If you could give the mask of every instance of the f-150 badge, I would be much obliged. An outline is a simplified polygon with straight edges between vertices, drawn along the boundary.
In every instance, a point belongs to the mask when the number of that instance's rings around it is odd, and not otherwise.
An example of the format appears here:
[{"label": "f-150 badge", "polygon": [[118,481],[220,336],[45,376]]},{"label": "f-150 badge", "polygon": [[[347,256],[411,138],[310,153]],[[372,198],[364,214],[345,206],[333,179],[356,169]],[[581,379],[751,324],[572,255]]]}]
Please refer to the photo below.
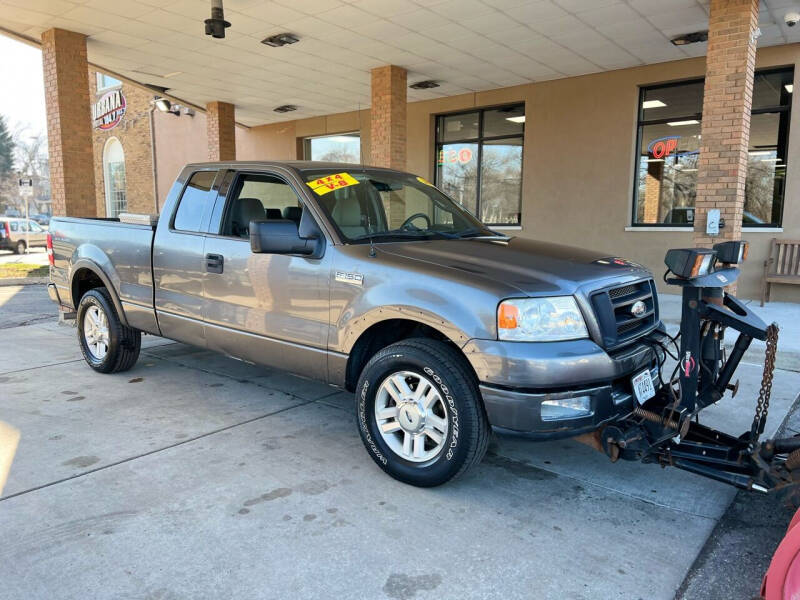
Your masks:
[{"label": "f-150 badge", "polygon": [[349,283],[354,285],[363,286],[363,275],[358,273],[352,273],[340,271],[335,271],[335,280],[338,282]]}]

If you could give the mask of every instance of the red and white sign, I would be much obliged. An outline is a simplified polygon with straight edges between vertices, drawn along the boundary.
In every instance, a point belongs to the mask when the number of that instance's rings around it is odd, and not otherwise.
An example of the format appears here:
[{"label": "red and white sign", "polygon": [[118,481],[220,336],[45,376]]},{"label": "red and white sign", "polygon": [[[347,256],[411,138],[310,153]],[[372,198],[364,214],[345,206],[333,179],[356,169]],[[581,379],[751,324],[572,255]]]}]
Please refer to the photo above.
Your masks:
[{"label": "red and white sign", "polygon": [[106,130],[112,129],[118,125],[122,119],[126,111],[126,100],[121,90],[113,90],[104,94],[92,107],[92,112],[93,126],[95,129]]},{"label": "red and white sign", "polygon": [[473,158],[473,152],[469,147],[464,147],[459,150],[452,149],[448,150],[440,150],[438,158],[438,164],[455,163],[465,164],[470,162]]},{"label": "red and white sign", "polygon": [[666,137],[653,140],[648,146],[648,151],[651,156],[656,159],[662,159],[674,154],[677,149],[678,145],[679,136],[672,137]]}]

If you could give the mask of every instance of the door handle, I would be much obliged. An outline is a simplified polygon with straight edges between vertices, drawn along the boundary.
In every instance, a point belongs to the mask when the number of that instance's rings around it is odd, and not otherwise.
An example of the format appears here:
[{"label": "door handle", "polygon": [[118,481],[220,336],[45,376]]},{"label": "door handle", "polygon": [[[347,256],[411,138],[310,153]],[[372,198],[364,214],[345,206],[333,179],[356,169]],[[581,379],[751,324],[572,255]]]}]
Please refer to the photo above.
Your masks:
[{"label": "door handle", "polygon": [[206,254],[206,271],[210,273],[216,273],[221,274],[223,271],[224,257],[219,254]]}]

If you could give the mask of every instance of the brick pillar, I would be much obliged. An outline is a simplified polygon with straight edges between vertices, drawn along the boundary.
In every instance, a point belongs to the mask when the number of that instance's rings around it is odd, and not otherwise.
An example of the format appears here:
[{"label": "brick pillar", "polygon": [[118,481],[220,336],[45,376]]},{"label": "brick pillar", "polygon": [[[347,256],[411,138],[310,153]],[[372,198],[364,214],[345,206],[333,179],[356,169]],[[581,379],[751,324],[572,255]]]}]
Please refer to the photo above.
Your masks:
[{"label": "brick pillar", "polygon": [[643,222],[650,224],[660,222],[662,185],[664,166],[664,162],[651,162],[647,164],[647,173],[645,183],[644,210]]},{"label": "brick pillar", "polygon": [[208,161],[227,161],[236,159],[235,140],[235,108],[233,104],[215,101],[207,104],[207,127]]},{"label": "brick pillar", "polygon": [[[740,240],[748,159],[748,150],[756,44],[751,38],[752,32],[757,28],[759,0],[710,0],[709,37],[706,64],[706,72],[697,185],[696,209],[694,224],[694,241],[696,246],[710,247],[713,243],[727,239]],[[706,212],[712,208],[719,208],[726,225],[717,237],[706,236]]]},{"label": "brick pillar", "polygon": [[391,65],[371,69],[371,118],[370,141],[370,161],[371,165],[406,170],[407,102],[407,71],[403,68]]},{"label": "brick pillar", "polygon": [[51,192],[53,214],[59,215],[89,217],[96,216],[95,187],[87,54],[85,35],[59,29],[50,29],[42,33],[42,58],[46,109]]}]

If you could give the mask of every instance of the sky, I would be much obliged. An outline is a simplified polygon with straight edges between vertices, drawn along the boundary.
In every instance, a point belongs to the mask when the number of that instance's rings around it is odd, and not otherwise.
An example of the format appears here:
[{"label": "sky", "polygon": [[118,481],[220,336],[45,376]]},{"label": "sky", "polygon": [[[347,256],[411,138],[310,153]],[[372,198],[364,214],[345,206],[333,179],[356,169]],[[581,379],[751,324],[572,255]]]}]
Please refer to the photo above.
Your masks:
[{"label": "sky", "polygon": [[46,122],[41,55],[41,51],[38,49],[5,36],[0,35],[0,71],[0,114],[4,115],[12,133],[20,126],[27,126],[31,134],[46,133]]}]

